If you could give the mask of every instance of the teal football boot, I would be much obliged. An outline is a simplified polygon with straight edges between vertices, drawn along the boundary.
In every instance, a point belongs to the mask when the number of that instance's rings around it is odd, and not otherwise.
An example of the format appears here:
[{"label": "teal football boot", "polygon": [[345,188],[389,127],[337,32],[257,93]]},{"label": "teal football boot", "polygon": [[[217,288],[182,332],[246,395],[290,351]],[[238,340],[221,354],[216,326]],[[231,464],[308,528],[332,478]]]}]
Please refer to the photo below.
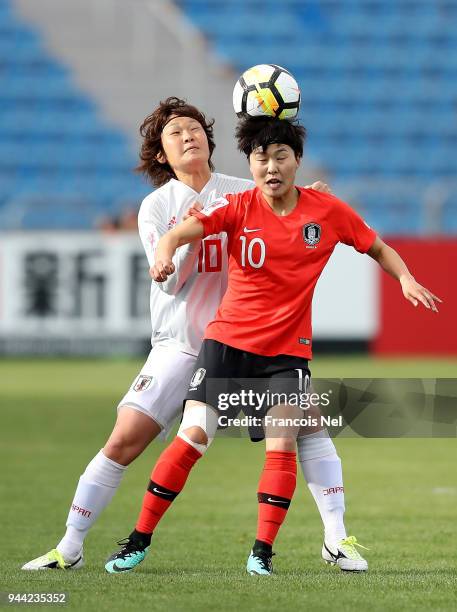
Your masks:
[{"label": "teal football boot", "polygon": [[148,551],[149,546],[145,546],[129,537],[117,542],[122,548],[118,551],[112,554],[108,559],[105,565],[105,570],[109,573],[121,573],[131,571],[143,561]]}]

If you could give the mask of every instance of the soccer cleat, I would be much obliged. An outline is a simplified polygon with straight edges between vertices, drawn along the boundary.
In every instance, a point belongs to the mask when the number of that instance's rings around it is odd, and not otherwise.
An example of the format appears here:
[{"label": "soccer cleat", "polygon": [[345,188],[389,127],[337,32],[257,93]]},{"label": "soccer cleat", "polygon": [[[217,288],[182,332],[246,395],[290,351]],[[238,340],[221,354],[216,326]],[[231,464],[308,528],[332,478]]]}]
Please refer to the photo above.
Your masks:
[{"label": "soccer cleat", "polygon": [[246,569],[249,575],[271,575],[273,571],[272,561],[272,557],[275,553],[259,552],[255,553],[251,550],[250,556],[249,556]]},{"label": "soccer cleat", "polygon": [[105,570],[109,573],[119,573],[131,571],[144,560],[149,547],[145,547],[129,538],[126,538],[117,542],[122,548],[118,551],[109,557],[105,565]]},{"label": "soccer cleat", "polygon": [[79,557],[73,562],[67,562],[56,548],[43,555],[23,565],[21,569],[31,571],[39,570],[60,569],[66,570],[79,569],[83,567],[84,561],[82,551]]},{"label": "soccer cleat", "polygon": [[350,536],[339,541],[337,547],[332,550],[332,548],[324,542],[322,549],[322,557],[327,564],[337,565],[342,571],[363,572],[368,570],[368,563],[360,554],[355,547],[359,547],[369,551],[369,549],[359,544],[354,536]]}]

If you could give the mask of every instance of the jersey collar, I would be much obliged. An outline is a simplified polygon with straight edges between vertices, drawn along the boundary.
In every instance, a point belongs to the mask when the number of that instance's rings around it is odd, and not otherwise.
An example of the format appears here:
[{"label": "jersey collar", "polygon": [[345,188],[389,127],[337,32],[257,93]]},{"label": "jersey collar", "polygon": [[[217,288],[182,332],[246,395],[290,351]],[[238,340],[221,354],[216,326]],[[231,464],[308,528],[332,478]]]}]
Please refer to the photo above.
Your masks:
[{"label": "jersey collar", "polygon": [[257,199],[261,206],[267,210],[270,214],[279,219],[291,219],[296,215],[303,204],[306,196],[306,189],[301,187],[295,186],[299,193],[299,196],[295,208],[288,214],[284,216],[278,215],[274,212],[264,198],[260,189],[256,186]]},{"label": "jersey collar", "polygon": [[189,186],[182,182],[174,178],[169,179],[178,185],[179,185],[182,190],[187,192],[197,197],[203,195],[210,189],[214,187],[215,179],[215,174],[211,173],[210,179],[208,181],[204,186],[200,192],[196,191]]}]

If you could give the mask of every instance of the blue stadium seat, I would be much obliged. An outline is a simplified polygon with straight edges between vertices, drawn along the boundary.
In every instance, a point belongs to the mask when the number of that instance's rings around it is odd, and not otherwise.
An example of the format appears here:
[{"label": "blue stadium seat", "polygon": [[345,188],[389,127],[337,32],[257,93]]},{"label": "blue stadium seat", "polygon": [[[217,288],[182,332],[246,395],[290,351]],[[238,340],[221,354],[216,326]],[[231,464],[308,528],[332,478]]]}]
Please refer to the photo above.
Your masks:
[{"label": "blue stadium seat", "polygon": [[[219,56],[240,71],[256,63],[275,62],[290,69],[300,81],[303,97],[301,117],[309,132],[307,154],[328,170],[330,180],[392,180],[439,181],[457,177],[457,124],[455,104],[457,97],[457,3],[449,0],[438,3],[415,0],[255,0],[178,0],[178,5],[211,42]],[[12,1],[2,0],[0,4],[0,206],[4,209],[15,193],[33,194],[37,190],[70,198],[76,194],[92,197],[94,211],[113,206],[117,196],[128,199],[128,193],[139,199],[151,189],[130,172],[135,163],[123,134],[100,119],[94,102],[74,86],[69,70],[44,51],[39,35],[17,18]],[[390,193],[368,193],[365,206],[381,232],[421,231],[422,216],[416,210],[419,193],[399,199]],[[452,216],[454,210],[450,204],[443,209],[450,227],[455,227]],[[103,156],[96,148],[102,142]]]},{"label": "blue stadium seat", "polygon": [[7,229],[17,229],[24,228],[37,230],[48,229],[86,229],[92,226],[96,209],[96,202],[90,200],[85,194],[83,197],[71,196],[66,197],[61,194],[43,193],[39,195],[29,194],[18,195],[9,205],[14,209],[14,215],[9,215],[10,223],[4,220],[8,215],[8,210],[4,208],[0,212],[0,227]]},{"label": "blue stadium seat", "polygon": [[89,228],[106,211],[113,210],[113,203],[121,199],[138,203],[152,189],[131,172],[136,162],[123,133],[100,118],[95,103],[75,86],[68,68],[54,59],[45,51],[39,34],[19,19],[10,0],[0,0],[0,229],[25,227],[37,229],[54,228]]},{"label": "blue stadium seat", "polygon": [[[289,68],[298,79],[302,90],[302,119],[309,132],[307,152],[311,159],[327,168],[331,181],[363,179],[434,181],[457,176],[457,119],[455,101],[457,97],[457,3],[450,0],[438,3],[419,0],[306,0],[259,1],[255,0],[180,0],[179,5],[193,21],[207,33],[217,53],[239,71],[257,63],[273,62]],[[415,212],[421,193],[416,191],[414,197],[407,194],[401,199],[384,196],[371,194],[370,211],[379,223],[380,230],[391,233],[407,231],[419,232],[423,217]],[[252,16],[262,14],[261,28]]]}]

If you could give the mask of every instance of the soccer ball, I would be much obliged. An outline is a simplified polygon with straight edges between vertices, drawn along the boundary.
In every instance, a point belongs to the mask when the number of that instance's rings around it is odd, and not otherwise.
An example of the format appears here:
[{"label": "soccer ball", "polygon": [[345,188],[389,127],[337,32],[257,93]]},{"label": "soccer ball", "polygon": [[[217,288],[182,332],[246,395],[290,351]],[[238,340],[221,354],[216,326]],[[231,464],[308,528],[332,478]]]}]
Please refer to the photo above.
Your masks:
[{"label": "soccer ball", "polygon": [[235,84],[233,95],[233,104],[236,114],[240,117],[244,115],[255,116],[266,116],[292,120],[298,113],[300,102],[300,90],[296,81],[290,72],[279,66],[271,64],[263,64],[252,67],[244,72]]}]

